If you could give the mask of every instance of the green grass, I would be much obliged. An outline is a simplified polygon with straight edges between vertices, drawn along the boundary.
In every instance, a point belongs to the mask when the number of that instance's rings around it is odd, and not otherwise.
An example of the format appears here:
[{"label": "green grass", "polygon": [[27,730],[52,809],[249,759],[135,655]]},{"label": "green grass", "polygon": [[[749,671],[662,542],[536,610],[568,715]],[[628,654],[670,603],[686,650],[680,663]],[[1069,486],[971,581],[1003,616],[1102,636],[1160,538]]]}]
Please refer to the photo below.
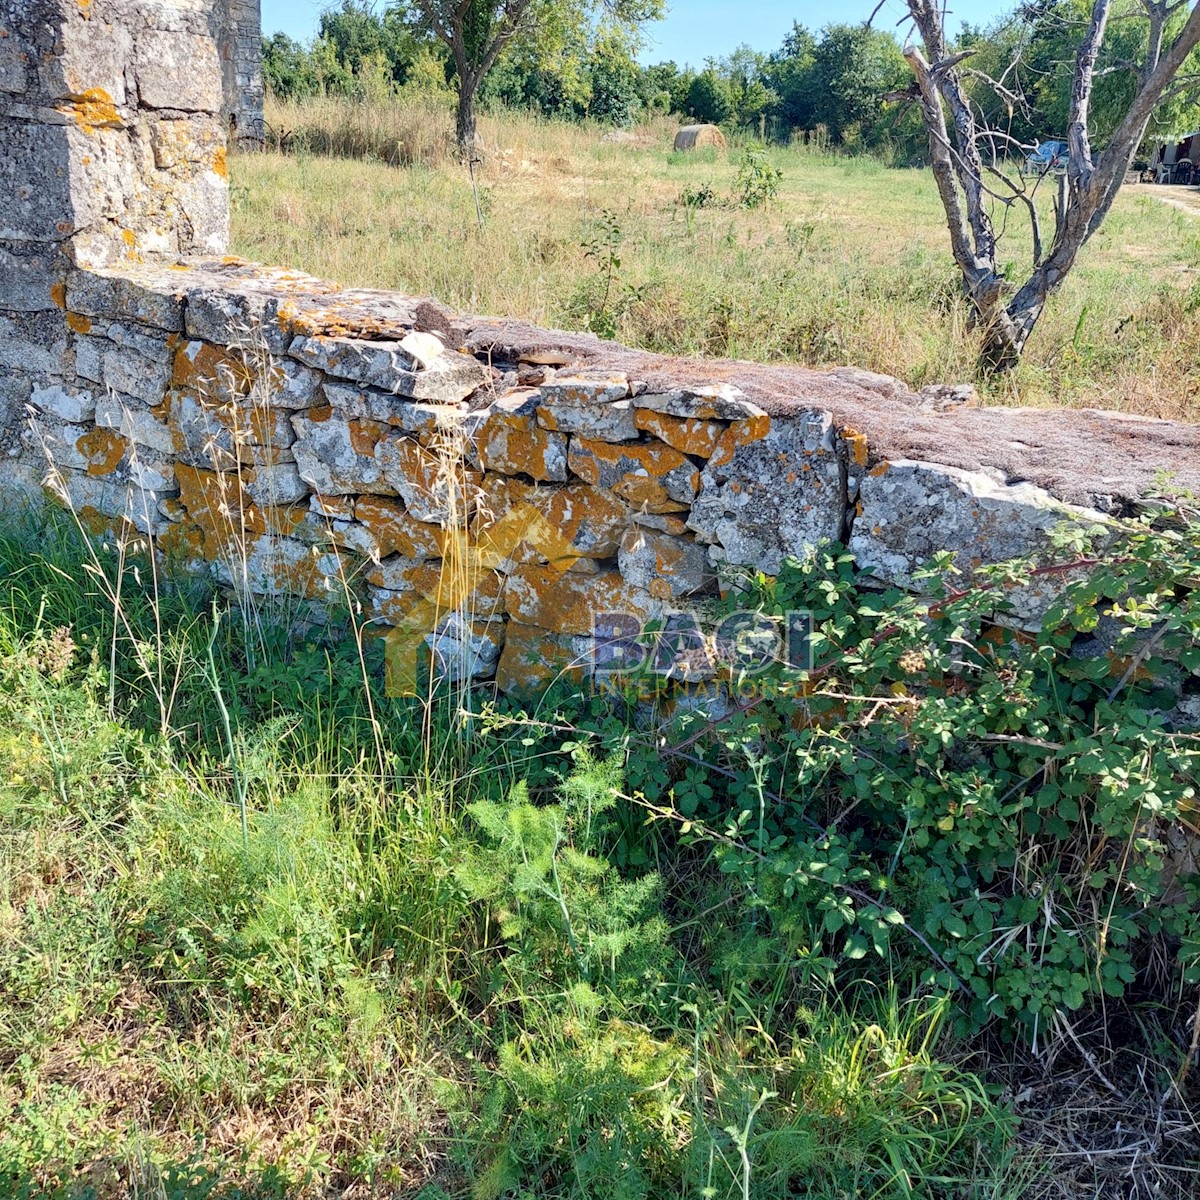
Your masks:
[{"label": "green grass", "polygon": [[[311,646],[261,661],[264,612],[253,640],[227,615],[216,632],[215,673],[202,668],[213,631],[211,597],[194,589],[147,599],[132,588],[140,564],[88,550],[65,521],[0,536],[0,1195],[39,1197],[343,1195],[515,1197],[1019,1196],[1033,1174],[1013,1139],[1014,1120],[975,1076],[943,1059],[945,1001],[865,984],[842,996],[777,966],[770,1005],[735,983],[755,922],[719,874],[646,832],[621,794],[624,760],[582,752],[587,733],[546,734],[522,719],[485,719],[464,739],[444,716],[433,721],[441,758],[412,738],[422,708],[377,696],[383,758],[340,649]],[[157,666],[180,670],[170,724],[162,731]],[[218,691],[233,704],[234,746],[229,752],[215,720]],[[728,922],[694,941],[715,902]],[[649,852],[619,870],[630,834]],[[108,598],[119,589],[129,603],[117,617]],[[167,643],[157,626],[183,631]]]},{"label": "green grass", "polygon": [[[485,227],[479,230],[470,180],[445,149],[446,117],[426,107],[373,108],[324,103],[269,112],[273,126],[290,131],[292,152],[239,155],[234,165],[234,248],[246,257],[293,266],[346,283],[432,295],[465,311],[519,316],[552,326],[595,329],[631,344],[663,352],[830,365],[847,363],[899,376],[915,386],[972,377],[976,342],[957,285],[939,204],[928,172],[798,149],[773,149],[769,158],[784,174],[776,201],[750,211],[734,204],[740,151],[674,154],[669,125],[658,123],[633,145],[603,143],[600,130],[505,114],[483,123],[490,152],[479,176]],[[1198,218],[1156,199],[1151,188],[1128,187],[1045,317],[1015,378],[991,386],[989,399],[1009,403],[1098,406],[1195,420],[1200,411],[1191,369],[1200,326],[1193,276],[1200,257]],[[621,267],[607,306],[596,239],[613,227]],[[1013,212],[1003,242],[1017,278],[1029,253],[1023,217]],[[313,154],[306,144],[368,156],[353,158]],[[690,208],[683,199],[711,187],[712,202]],[[389,165],[394,145],[421,147],[400,157],[408,166]]]}]

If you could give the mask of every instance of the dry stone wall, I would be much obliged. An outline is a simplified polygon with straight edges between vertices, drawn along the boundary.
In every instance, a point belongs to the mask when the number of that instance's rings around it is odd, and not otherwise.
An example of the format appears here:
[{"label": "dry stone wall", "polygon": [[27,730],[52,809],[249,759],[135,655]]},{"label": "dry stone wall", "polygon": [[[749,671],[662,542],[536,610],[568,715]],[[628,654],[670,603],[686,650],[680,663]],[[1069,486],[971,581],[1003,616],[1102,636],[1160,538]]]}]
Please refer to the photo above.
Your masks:
[{"label": "dry stone wall", "polygon": [[[208,572],[242,593],[293,597],[313,615],[345,602],[389,643],[393,686],[410,688],[428,655],[443,673],[528,692],[603,658],[610,633],[695,612],[747,571],[777,573],[784,558],[825,539],[847,544],[862,570],[881,583],[916,588],[918,571],[938,551],[955,551],[966,583],[983,564],[1047,551],[1061,522],[1095,525],[1136,509],[1167,469],[1178,486],[1200,491],[1200,429],[1097,412],[1052,413],[975,408],[968,389],[932,388],[916,394],[882,375],[660,358],[584,336],[449,312],[434,301],[337,287],[304,275],[223,258],[227,209],[219,5],[111,0],[0,0],[0,439],[0,485],[65,501],[90,528],[135,531],[181,570]],[[1016,597],[1015,623],[1036,624],[1048,596],[1031,589]],[[681,673],[691,679],[711,677],[712,665]]]}]

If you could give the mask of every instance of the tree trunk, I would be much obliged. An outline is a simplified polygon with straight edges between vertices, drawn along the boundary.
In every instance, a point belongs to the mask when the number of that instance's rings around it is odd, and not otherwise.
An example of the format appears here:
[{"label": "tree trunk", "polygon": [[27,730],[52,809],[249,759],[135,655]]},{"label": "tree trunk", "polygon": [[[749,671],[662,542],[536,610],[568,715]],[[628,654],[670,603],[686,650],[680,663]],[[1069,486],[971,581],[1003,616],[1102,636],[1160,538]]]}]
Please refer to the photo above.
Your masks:
[{"label": "tree trunk", "polygon": [[459,96],[456,117],[456,141],[459,153],[464,160],[468,160],[477,154],[479,147],[477,130],[475,106],[476,84],[474,80],[459,78]]}]

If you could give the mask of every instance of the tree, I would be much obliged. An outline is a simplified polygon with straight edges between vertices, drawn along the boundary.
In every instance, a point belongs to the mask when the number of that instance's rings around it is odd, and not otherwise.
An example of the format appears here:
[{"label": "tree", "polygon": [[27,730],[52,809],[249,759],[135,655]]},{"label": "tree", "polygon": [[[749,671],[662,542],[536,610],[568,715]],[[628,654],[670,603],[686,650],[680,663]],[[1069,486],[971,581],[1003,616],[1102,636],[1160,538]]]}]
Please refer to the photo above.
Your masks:
[{"label": "tree", "polygon": [[[1072,31],[1072,65],[1064,124],[1069,151],[1065,169],[1058,177],[1044,171],[1025,177],[1015,167],[1030,149],[1001,124],[987,121],[967,89],[972,48],[952,53],[946,39],[940,0],[908,0],[909,11],[923,47],[907,45],[903,53],[914,75],[916,97],[928,136],[932,170],[947,221],[953,255],[982,332],[980,366],[986,374],[1015,367],[1050,297],[1061,287],[1083,246],[1104,221],[1157,109],[1198,85],[1196,73],[1182,70],[1200,40],[1200,0],[1188,11],[1189,0],[1094,0],[1085,12],[1071,4],[1058,6]],[[999,236],[992,218],[992,207],[1025,209],[1031,232],[1031,266],[1022,284],[1012,285],[997,260]],[[1029,107],[1019,85],[1019,71],[1009,69],[1002,79],[987,77],[981,81],[1003,97],[1008,112]],[[1056,186],[1052,238],[1043,238],[1036,193],[1046,182]],[[1036,20],[1056,5],[1043,3],[1026,9]],[[1099,81],[1105,81],[1106,103],[1100,104]]]},{"label": "tree", "polygon": [[730,119],[734,110],[732,93],[729,83],[712,64],[693,79],[688,91],[687,106],[689,113],[699,121],[712,124],[719,124]]},{"label": "tree", "polygon": [[892,36],[860,25],[829,25],[822,32],[821,40],[814,49],[811,73],[812,102],[817,122],[826,125],[836,141],[844,141],[851,129],[863,134],[868,141],[883,112],[884,98],[906,75],[904,60],[899,47]]},{"label": "tree", "polygon": [[413,8],[449,49],[458,83],[456,141],[464,157],[477,151],[476,100],[481,84],[507,46],[520,39],[537,40],[540,49],[553,45],[582,23],[602,14],[611,25],[634,33],[644,23],[662,17],[664,0],[409,0]]}]

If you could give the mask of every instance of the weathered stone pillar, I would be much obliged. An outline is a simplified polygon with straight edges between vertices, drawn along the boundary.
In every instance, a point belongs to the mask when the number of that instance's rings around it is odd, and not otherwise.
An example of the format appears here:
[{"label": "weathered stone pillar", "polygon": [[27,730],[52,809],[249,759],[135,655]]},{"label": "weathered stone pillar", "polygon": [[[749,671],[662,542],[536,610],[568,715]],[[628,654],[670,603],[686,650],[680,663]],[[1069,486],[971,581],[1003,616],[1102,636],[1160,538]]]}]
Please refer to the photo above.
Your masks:
[{"label": "weathered stone pillar", "polygon": [[21,425],[30,391],[74,379],[74,331],[65,311],[66,281],[71,270],[159,256],[224,253],[228,238],[228,175],[222,66],[216,41],[225,5],[213,0],[0,0],[0,477],[29,476],[32,464],[19,471]]},{"label": "weathered stone pillar", "polygon": [[223,0],[223,19],[219,22],[218,41],[224,80],[225,102],[223,114],[231,146],[260,146],[264,138],[263,105],[264,95],[261,62],[261,0]]}]

